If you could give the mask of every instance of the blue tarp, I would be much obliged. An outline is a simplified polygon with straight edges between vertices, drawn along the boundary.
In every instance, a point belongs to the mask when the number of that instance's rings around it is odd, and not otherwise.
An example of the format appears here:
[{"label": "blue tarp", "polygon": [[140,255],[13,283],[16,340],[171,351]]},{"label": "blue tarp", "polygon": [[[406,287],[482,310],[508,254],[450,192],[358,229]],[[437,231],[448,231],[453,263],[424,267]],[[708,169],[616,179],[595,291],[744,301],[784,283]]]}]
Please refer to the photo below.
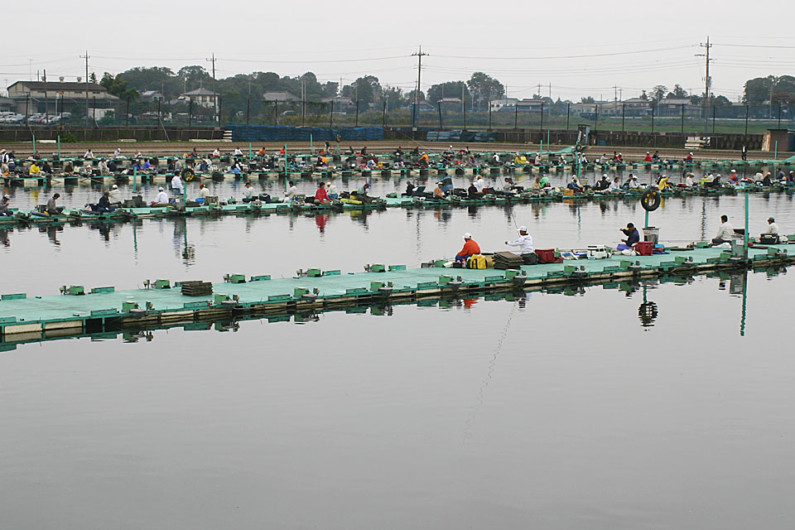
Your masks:
[{"label": "blue tarp", "polygon": [[326,141],[333,142],[339,137],[341,142],[353,142],[376,141],[384,139],[384,129],[380,127],[338,128],[333,129],[314,127],[261,126],[230,125],[225,127],[232,132],[232,141],[237,142],[271,142],[310,141],[310,137],[314,142],[322,142]]}]

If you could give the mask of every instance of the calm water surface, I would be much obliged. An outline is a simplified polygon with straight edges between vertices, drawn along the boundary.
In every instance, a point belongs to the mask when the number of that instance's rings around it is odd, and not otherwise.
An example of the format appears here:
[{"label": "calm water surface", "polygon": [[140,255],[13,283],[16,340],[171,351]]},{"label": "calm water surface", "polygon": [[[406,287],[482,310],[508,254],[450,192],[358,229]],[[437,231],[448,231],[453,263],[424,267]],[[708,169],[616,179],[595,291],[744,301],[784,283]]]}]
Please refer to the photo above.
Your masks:
[{"label": "calm water surface", "polygon": [[[434,307],[396,306],[385,314],[326,313],[307,323],[242,322],[233,332],[161,330],[135,341],[79,339],[25,345],[0,354],[0,498],[1,528],[73,529],[274,528],[566,528],[791,528],[795,521],[788,497],[795,486],[795,426],[790,409],[794,396],[795,361],[782,340],[790,316],[791,275],[750,274],[743,298],[742,278],[696,278],[686,285],[649,284],[630,293],[593,287],[573,296],[533,293],[518,301],[474,301]],[[291,275],[298,268],[358,270],[367,262],[416,264],[457,252],[463,232],[471,232],[484,249],[503,249],[502,241],[515,235],[515,223],[528,225],[540,248],[616,243],[627,220],[643,225],[643,211],[636,203],[608,202],[604,204],[523,206],[443,211],[390,210],[367,215],[297,216],[149,221],[98,228],[66,226],[61,230],[17,229],[5,232],[6,246],[0,246],[0,293],[54,294],[62,283],[134,288],[145,278],[220,280],[224,273]],[[666,240],[682,241],[712,237],[724,212],[740,227],[744,198],[668,200],[651,218]],[[752,197],[751,231],[760,232],[768,215],[775,215],[785,232],[795,232],[790,196]],[[638,316],[644,301],[656,303],[657,315],[649,327]]]}]

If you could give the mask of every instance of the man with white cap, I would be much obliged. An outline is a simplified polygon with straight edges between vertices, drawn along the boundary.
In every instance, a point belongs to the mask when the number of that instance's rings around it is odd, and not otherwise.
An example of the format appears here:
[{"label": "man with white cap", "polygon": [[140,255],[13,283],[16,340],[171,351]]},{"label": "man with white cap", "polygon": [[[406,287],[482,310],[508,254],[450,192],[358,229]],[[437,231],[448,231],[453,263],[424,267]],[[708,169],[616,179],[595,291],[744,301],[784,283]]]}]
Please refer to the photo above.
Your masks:
[{"label": "man with white cap", "polygon": [[463,237],[465,242],[462,249],[455,257],[455,262],[465,262],[470,256],[481,253],[480,247],[472,238],[471,234],[465,233]]},{"label": "man with white cap", "polygon": [[535,253],[534,249],[532,236],[529,235],[526,226],[522,226],[518,229],[520,236],[514,241],[505,241],[505,244],[511,246],[518,246],[520,255],[522,258],[525,265],[534,265],[538,263],[538,257]]},{"label": "man with white cap", "polygon": [[109,192],[109,198],[112,205],[116,205],[121,203],[121,192],[117,184],[113,184]]},{"label": "man with white cap", "polygon": [[168,204],[169,202],[169,198],[163,187],[162,186],[158,188],[158,192],[159,192],[154,202],[156,204]]},{"label": "man with white cap", "polygon": [[10,195],[4,195],[0,201],[0,216],[11,216],[13,215],[10,209]]}]

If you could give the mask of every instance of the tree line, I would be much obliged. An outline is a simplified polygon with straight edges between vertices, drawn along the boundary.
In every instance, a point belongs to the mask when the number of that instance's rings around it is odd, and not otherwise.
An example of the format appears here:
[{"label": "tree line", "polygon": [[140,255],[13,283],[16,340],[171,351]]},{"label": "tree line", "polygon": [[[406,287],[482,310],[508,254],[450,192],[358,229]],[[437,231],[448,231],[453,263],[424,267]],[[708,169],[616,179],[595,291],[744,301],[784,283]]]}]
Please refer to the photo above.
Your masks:
[{"label": "tree line", "polygon": [[[136,67],[115,75],[105,72],[99,83],[130,106],[132,114],[145,106],[140,96],[144,91],[156,91],[162,94],[163,101],[177,107],[178,111],[186,112],[187,103],[178,97],[199,87],[218,93],[222,103],[224,119],[264,116],[271,112],[272,105],[262,99],[265,92],[287,92],[303,103],[306,112],[327,112],[329,98],[341,97],[350,99],[359,111],[409,108],[418,96],[415,92],[384,84],[374,75],[363,76],[348,84],[331,81],[321,82],[312,71],[295,77],[281,76],[274,72],[255,72],[214,80],[205,67],[198,65],[181,67],[177,72],[165,67]],[[468,80],[449,81],[432,85],[424,92],[419,92],[419,101],[435,105],[445,98],[462,99],[468,110],[487,110],[489,101],[506,97],[505,85],[495,78],[483,72],[474,72]],[[791,105],[795,96],[795,76],[771,76],[749,79],[745,84],[743,102],[750,105],[775,104]],[[670,90],[662,84],[641,92],[640,98],[655,104],[665,99],[687,98],[695,105],[703,104],[704,94],[690,94],[678,83]],[[733,103],[726,96],[710,94],[710,106],[729,106]],[[569,100],[553,100],[534,93],[534,98],[545,99],[550,109],[571,104]],[[582,97],[579,103],[597,103],[592,97]],[[210,111],[194,108],[190,111],[197,115]]]}]

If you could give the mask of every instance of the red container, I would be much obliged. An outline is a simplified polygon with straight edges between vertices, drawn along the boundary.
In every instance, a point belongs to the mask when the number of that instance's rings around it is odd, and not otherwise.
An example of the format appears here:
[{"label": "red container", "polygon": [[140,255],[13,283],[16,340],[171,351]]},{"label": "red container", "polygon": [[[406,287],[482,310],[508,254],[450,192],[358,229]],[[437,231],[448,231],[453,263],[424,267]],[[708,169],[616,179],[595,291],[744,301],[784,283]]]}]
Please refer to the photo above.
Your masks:
[{"label": "red container", "polygon": [[538,257],[539,263],[542,264],[551,263],[555,263],[555,253],[554,249],[536,249],[535,252]]},{"label": "red container", "polygon": [[645,256],[652,256],[654,247],[654,242],[650,241],[642,241],[637,243],[636,243],[634,248],[636,252],[640,255]]}]

